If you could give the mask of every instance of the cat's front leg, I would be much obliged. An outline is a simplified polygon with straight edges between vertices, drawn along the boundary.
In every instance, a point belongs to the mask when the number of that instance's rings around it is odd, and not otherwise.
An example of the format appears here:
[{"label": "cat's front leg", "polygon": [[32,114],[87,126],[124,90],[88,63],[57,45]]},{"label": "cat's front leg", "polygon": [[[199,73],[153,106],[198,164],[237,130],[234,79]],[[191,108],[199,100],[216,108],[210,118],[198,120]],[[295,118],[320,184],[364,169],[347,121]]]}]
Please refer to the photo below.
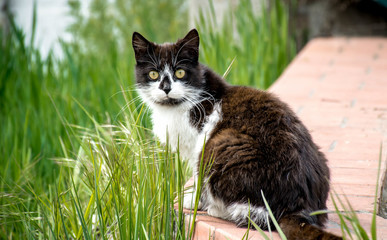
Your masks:
[{"label": "cat's front leg", "polygon": [[[189,209],[194,209],[195,207],[196,197],[197,193],[196,189],[192,188],[191,188],[187,190],[186,191],[184,195],[184,202],[183,204],[184,208]],[[202,204],[200,200],[199,199],[198,208],[199,209],[203,208],[202,207]]]},{"label": "cat's front leg", "polygon": [[[191,186],[187,189],[185,191],[184,196],[184,200],[183,207],[187,209],[193,209],[195,208],[195,204],[198,192],[197,189],[197,178],[195,175],[194,179],[191,179],[192,183],[193,182]],[[198,209],[202,209],[203,206],[202,202],[199,197],[198,204]],[[190,184],[190,182],[187,183]]]}]

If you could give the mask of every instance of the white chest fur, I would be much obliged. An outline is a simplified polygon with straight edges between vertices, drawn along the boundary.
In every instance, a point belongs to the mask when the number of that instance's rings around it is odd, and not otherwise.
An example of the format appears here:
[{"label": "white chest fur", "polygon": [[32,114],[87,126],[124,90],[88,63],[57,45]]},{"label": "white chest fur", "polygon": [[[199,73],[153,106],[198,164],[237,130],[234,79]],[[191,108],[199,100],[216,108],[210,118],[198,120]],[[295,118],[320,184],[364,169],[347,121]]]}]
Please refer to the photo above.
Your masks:
[{"label": "white chest fur", "polygon": [[189,160],[191,166],[195,168],[204,144],[208,139],[209,135],[213,130],[216,125],[221,119],[221,109],[220,104],[215,104],[213,112],[208,116],[206,116],[205,124],[199,133],[199,130],[190,123],[189,111],[187,107],[183,106],[179,107],[173,106],[164,107],[164,106],[153,107],[152,122],[153,120],[153,132],[164,145],[167,141],[175,152],[179,148],[179,151],[181,156],[185,159]]},{"label": "white chest fur", "polygon": [[165,144],[168,142],[170,145],[173,151],[177,151],[179,149],[181,156],[185,159],[193,160],[194,156],[194,151],[195,145],[199,135],[199,131],[191,125],[189,117],[189,111],[182,107],[174,107],[166,106],[168,107],[159,106],[153,109],[152,119],[153,125],[153,131],[160,141]]}]

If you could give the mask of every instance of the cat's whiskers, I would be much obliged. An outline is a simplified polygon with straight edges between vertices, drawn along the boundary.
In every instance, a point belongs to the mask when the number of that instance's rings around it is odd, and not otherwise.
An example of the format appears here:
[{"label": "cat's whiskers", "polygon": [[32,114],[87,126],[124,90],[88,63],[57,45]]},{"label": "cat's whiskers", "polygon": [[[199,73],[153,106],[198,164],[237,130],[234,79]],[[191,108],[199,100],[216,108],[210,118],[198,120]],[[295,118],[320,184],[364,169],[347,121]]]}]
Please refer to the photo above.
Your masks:
[{"label": "cat's whiskers", "polygon": [[[194,119],[196,120],[192,123],[195,128],[198,128],[199,124],[200,123],[202,118],[203,118],[202,113],[199,109],[199,118],[197,115],[196,111],[191,109],[190,113],[193,113],[194,115]],[[198,108],[197,104],[196,106],[195,104],[195,108]]]},{"label": "cat's whiskers", "polygon": [[201,89],[201,93],[207,95],[208,96],[213,100],[215,100],[214,96],[210,93],[208,91],[202,90]]},{"label": "cat's whiskers", "polygon": [[211,105],[213,107],[216,101],[213,95],[208,92],[204,90],[201,90],[198,94],[197,92],[197,90],[193,89],[192,92],[191,92],[187,94],[194,96],[195,94],[193,93],[196,93],[198,95],[196,97],[198,102],[203,102],[208,101]]},{"label": "cat's whiskers", "polygon": [[[204,100],[199,97],[201,96],[195,96],[191,97],[185,97],[185,100],[190,102],[193,105],[189,107],[188,111],[193,112],[194,116],[195,116],[195,120],[197,120],[194,124],[195,127],[199,127],[198,126],[206,116],[206,113],[205,108],[202,103],[203,101]],[[194,111],[195,107],[198,111],[199,113],[199,117],[197,114],[195,110]]]},{"label": "cat's whiskers", "polygon": [[[128,109],[131,104],[136,100],[134,99],[126,103],[125,104],[120,110],[117,114],[116,118],[117,117],[121,114],[127,109]],[[140,98],[138,97],[137,97],[135,98]]]},{"label": "cat's whiskers", "polygon": [[146,101],[145,102],[149,101],[148,104],[156,104],[158,103],[158,99],[157,99],[151,94],[152,92],[152,90],[148,88],[144,87],[139,86],[141,85],[136,84],[138,90],[140,90],[143,94],[145,99],[142,99]]},{"label": "cat's whiskers", "polygon": [[[158,63],[156,57],[153,57],[152,56],[149,51],[149,46],[147,49],[147,53],[150,58],[152,61],[152,65],[156,68],[158,67]],[[153,56],[154,56],[154,51],[152,48]]]},{"label": "cat's whiskers", "polygon": [[146,63],[150,63],[156,70],[158,66],[156,65],[158,64],[153,63],[155,62],[141,60],[141,62]]},{"label": "cat's whiskers", "polygon": [[137,92],[137,89],[136,91],[135,87],[134,87],[130,89],[122,90],[118,91],[111,95],[109,99],[113,98],[115,96],[121,93],[123,94],[129,92]]},{"label": "cat's whiskers", "polygon": [[213,108],[214,106],[214,105],[216,101],[216,100],[213,95],[208,92],[204,90],[202,90],[201,94],[205,95],[203,96],[208,96],[202,100],[204,100],[204,101],[208,100],[208,101],[212,106]]},{"label": "cat's whiskers", "polygon": [[158,61],[159,66],[160,64],[161,59],[160,61],[161,58],[161,51],[158,51],[158,57],[157,59]]},{"label": "cat's whiskers", "polygon": [[143,122],[144,117],[149,114],[147,113],[151,110],[149,106],[143,102],[143,105],[142,103],[141,107],[145,106],[144,111],[141,112],[141,110],[139,114],[141,114],[140,121],[138,122]]},{"label": "cat's whiskers", "polygon": [[[130,101],[125,104],[116,115],[116,118],[118,118],[118,116],[122,114],[125,110],[129,109],[130,106],[136,101],[140,101],[141,103],[141,104],[138,106],[142,106],[140,105],[142,104],[145,104],[141,97],[139,96],[138,96],[134,98]],[[137,111],[138,105],[135,110],[136,111]]]},{"label": "cat's whiskers", "polygon": [[191,60],[187,59],[183,59],[179,60],[177,63],[176,62],[174,66],[176,66],[180,64],[182,62],[186,61],[191,62]]},{"label": "cat's whiskers", "polygon": [[161,65],[160,60],[161,62],[160,58],[160,55],[161,51],[159,51],[159,56],[157,59],[156,57],[154,49],[152,47],[153,58],[154,56],[155,61],[157,66],[160,66]]},{"label": "cat's whiskers", "polygon": [[[175,58],[172,50],[171,48],[170,53],[172,61],[173,64],[175,62]],[[175,67],[175,65],[172,66]]]}]

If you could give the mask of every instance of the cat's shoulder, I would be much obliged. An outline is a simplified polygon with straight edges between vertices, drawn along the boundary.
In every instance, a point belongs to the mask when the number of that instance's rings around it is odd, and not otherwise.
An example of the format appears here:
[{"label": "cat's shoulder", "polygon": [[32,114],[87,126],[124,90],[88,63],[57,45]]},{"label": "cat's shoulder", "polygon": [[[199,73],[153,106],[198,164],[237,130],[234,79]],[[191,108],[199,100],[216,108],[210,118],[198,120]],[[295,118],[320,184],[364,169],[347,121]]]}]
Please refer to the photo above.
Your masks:
[{"label": "cat's shoulder", "polygon": [[236,107],[241,106],[247,105],[251,107],[258,107],[271,106],[277,108],[287,108],[287,105],[282,101],[274,94],[265,90],[257,89],[252,87],[240,86],[229,86],[225,92],[222,98],[222,102]]}]

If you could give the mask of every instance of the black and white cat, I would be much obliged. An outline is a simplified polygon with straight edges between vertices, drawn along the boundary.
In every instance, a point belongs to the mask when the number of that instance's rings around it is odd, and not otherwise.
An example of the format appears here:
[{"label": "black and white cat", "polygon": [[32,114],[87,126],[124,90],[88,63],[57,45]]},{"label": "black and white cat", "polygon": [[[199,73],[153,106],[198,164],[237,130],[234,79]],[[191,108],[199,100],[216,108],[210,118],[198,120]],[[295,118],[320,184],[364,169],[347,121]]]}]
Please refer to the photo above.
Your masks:
[{"label": "black and white cat", "polygon": [[[313,142],[309,132],[290,108],[270,93],[246,87],[230,85],[223,79],[207,67],[199,63],[199,34],[194,28],[183,38],[174,43],[155,44],[147,40],[136,31],[133,35],[132,42],[135,54],[137,89],[142,99],[152,110],[153,133],[164,143],[168,140],[174,150],[179,149],[181,156],[191,163],[196,177],[202,156],[204,162],[213,161],[206,177],[207,181],[201,192],[199,208],[207,211],[209,215],[235,222],[239,226],[247,226],[249,211],[250,218],[262,228],[266,229],[271,223],[261,195],[262,191],[282,229],[289,239],[342,239],[321,230],[327,219],[327,214],[310,216],[311,212],[325,209],[329,190],[329,170],[324,156]],[[186,193],[184,207],[191,208],[193,197]]]}]

